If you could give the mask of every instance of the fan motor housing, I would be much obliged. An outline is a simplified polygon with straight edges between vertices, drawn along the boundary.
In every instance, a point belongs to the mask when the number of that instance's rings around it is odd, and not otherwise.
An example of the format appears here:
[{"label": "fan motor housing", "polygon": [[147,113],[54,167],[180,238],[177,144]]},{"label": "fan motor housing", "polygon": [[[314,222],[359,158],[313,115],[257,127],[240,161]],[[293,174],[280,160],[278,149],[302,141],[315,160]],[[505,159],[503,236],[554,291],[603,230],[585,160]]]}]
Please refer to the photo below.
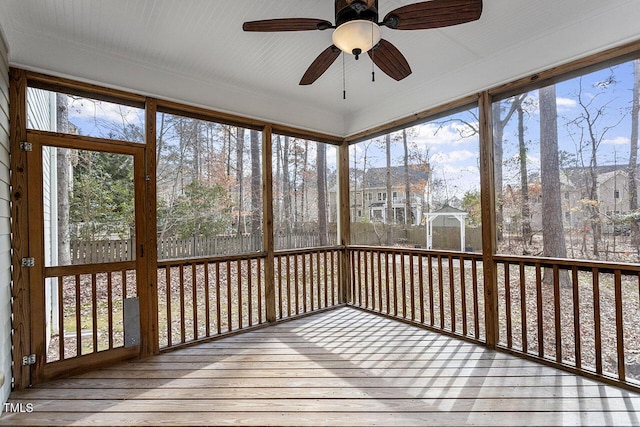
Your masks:
[{"label": "fan motor housing", "polygon": [[378,23],[378,0],[335,0],[335,26],[337,27],[346,22],[359,19],[360,20],[366,20]]}]

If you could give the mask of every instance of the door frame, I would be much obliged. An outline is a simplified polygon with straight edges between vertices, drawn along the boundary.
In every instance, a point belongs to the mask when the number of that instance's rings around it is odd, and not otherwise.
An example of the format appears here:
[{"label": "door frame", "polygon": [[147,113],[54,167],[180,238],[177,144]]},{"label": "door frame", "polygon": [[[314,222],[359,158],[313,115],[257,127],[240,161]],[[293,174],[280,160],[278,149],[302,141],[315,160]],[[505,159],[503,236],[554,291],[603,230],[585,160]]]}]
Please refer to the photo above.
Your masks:
[{"label": "door frame", "polygon": [[[62,376],[80,372],[124,360],[140,357],[143,345],[147,345],[150,338],[149,325],[145,320],[150,296],[148,289],[147,258],[147,223],[145,219],[146,187],[145,161],[147,147],[143,144],[73,135],[27,130],[27,140],[31,145],[31,150],[27,156],[27,185],[29,192],[27,207],[29,213],[28,240],[30,255],[35,261],[34,267],[30,268],[29,287],[30,328],[29,332],[31,353],[35,355],[35,364],[31,365],[30,384],[36,384]],[[59,148],[80,149],[133,156],[134,209],[136,237],[135,244],[135,260],[122,262],[51,267],[44,267],[44,249],[43,174],[43,162],[42,155],[44,146]],[[136,270],[136,285],[140,311],[140,345],[99,351],[54,362],[46,363],[46,331],[45,282],[50,273],[69,270],[67,274],[84,274],[99,273],[130,268]]]}]

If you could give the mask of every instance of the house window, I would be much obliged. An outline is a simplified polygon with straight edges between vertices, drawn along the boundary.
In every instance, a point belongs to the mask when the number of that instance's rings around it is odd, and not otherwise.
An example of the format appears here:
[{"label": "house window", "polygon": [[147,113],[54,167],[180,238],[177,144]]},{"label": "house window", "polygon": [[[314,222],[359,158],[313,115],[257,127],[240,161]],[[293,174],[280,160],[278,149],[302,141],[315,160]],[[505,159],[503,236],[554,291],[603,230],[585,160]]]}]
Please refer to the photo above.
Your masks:
[{"label": "house window", "polygon": [[395,201],[397,198],[397,192],[395,191],[393,191],[392,196],[393,200]]},{"label": "house window", "polygon": [[615,190],[614,193],[614,197],[615,199],[619,199],[620,197],[620,195],[619,190]]},{"label": "house window", "polygon": [[362,216],[362,211],[360,210],[357,211],[357,216],[360,217]]}]

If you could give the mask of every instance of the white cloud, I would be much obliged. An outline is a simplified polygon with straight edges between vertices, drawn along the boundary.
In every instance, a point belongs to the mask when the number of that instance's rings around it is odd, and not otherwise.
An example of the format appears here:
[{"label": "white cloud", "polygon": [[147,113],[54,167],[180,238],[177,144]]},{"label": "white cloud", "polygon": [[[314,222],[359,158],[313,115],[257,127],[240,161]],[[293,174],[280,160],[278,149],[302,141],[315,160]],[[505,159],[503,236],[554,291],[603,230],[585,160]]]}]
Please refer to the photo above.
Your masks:
[{"label": "white cloud", "polygon": [[74,99],[69,107],[69,120],[78,119],[85,121],[105,121],[111,123],[139,123],[144,118],[144,110],[137,108],[112,103],[81,98],[82,99]]},{"label": "white cloud", "polygon": [[556,98],[557,109],[559,112],[563,112],[568,111],[576,107],[577,105],[577,101],[573,99],[560,97]]},{"label": "white cloud", "polygon": [[[442,124],[430,123],[418,126],[418,135],[412,139],[421,149],[429,146],[440,146],[445,145],[449,146],[470,143],[478,143],[478,137],[466,124],[458,122]],[[471,125],[477,127],[477,123],[471,123]]]},{"label": "white cloud", "polygon": [[449,165],[452,163],[462,162],[466,160],[472,159],[476,159],[478,157],[478,153],[475,153],[468,150],[453,150],[455,151],[441,152],[435,153],[431,160],[436,163],[445,164]]},{"label": "white cloud", "polygon": [[610,145],[629,145],[630,141],[629,137],[619,136],[611,139],[606,139],[602,141],[603,144]]}]

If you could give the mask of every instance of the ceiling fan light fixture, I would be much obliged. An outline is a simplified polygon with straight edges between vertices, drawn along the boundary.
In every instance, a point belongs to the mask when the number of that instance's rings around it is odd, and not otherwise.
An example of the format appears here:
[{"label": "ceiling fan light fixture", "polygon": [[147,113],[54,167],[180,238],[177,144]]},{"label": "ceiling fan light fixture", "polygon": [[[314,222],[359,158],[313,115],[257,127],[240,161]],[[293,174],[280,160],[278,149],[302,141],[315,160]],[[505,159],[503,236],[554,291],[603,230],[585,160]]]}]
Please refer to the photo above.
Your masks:
[{"label": "ceiling fan light fixture", "polygon": [[341,50],[346,53],[358,56],[363,53],[367,52],[377,45],[381,38],[381,31],[379,26],[375,22],[367,20],[353,20],[344,23],[334,30],[332,37],[333,44]]}]

